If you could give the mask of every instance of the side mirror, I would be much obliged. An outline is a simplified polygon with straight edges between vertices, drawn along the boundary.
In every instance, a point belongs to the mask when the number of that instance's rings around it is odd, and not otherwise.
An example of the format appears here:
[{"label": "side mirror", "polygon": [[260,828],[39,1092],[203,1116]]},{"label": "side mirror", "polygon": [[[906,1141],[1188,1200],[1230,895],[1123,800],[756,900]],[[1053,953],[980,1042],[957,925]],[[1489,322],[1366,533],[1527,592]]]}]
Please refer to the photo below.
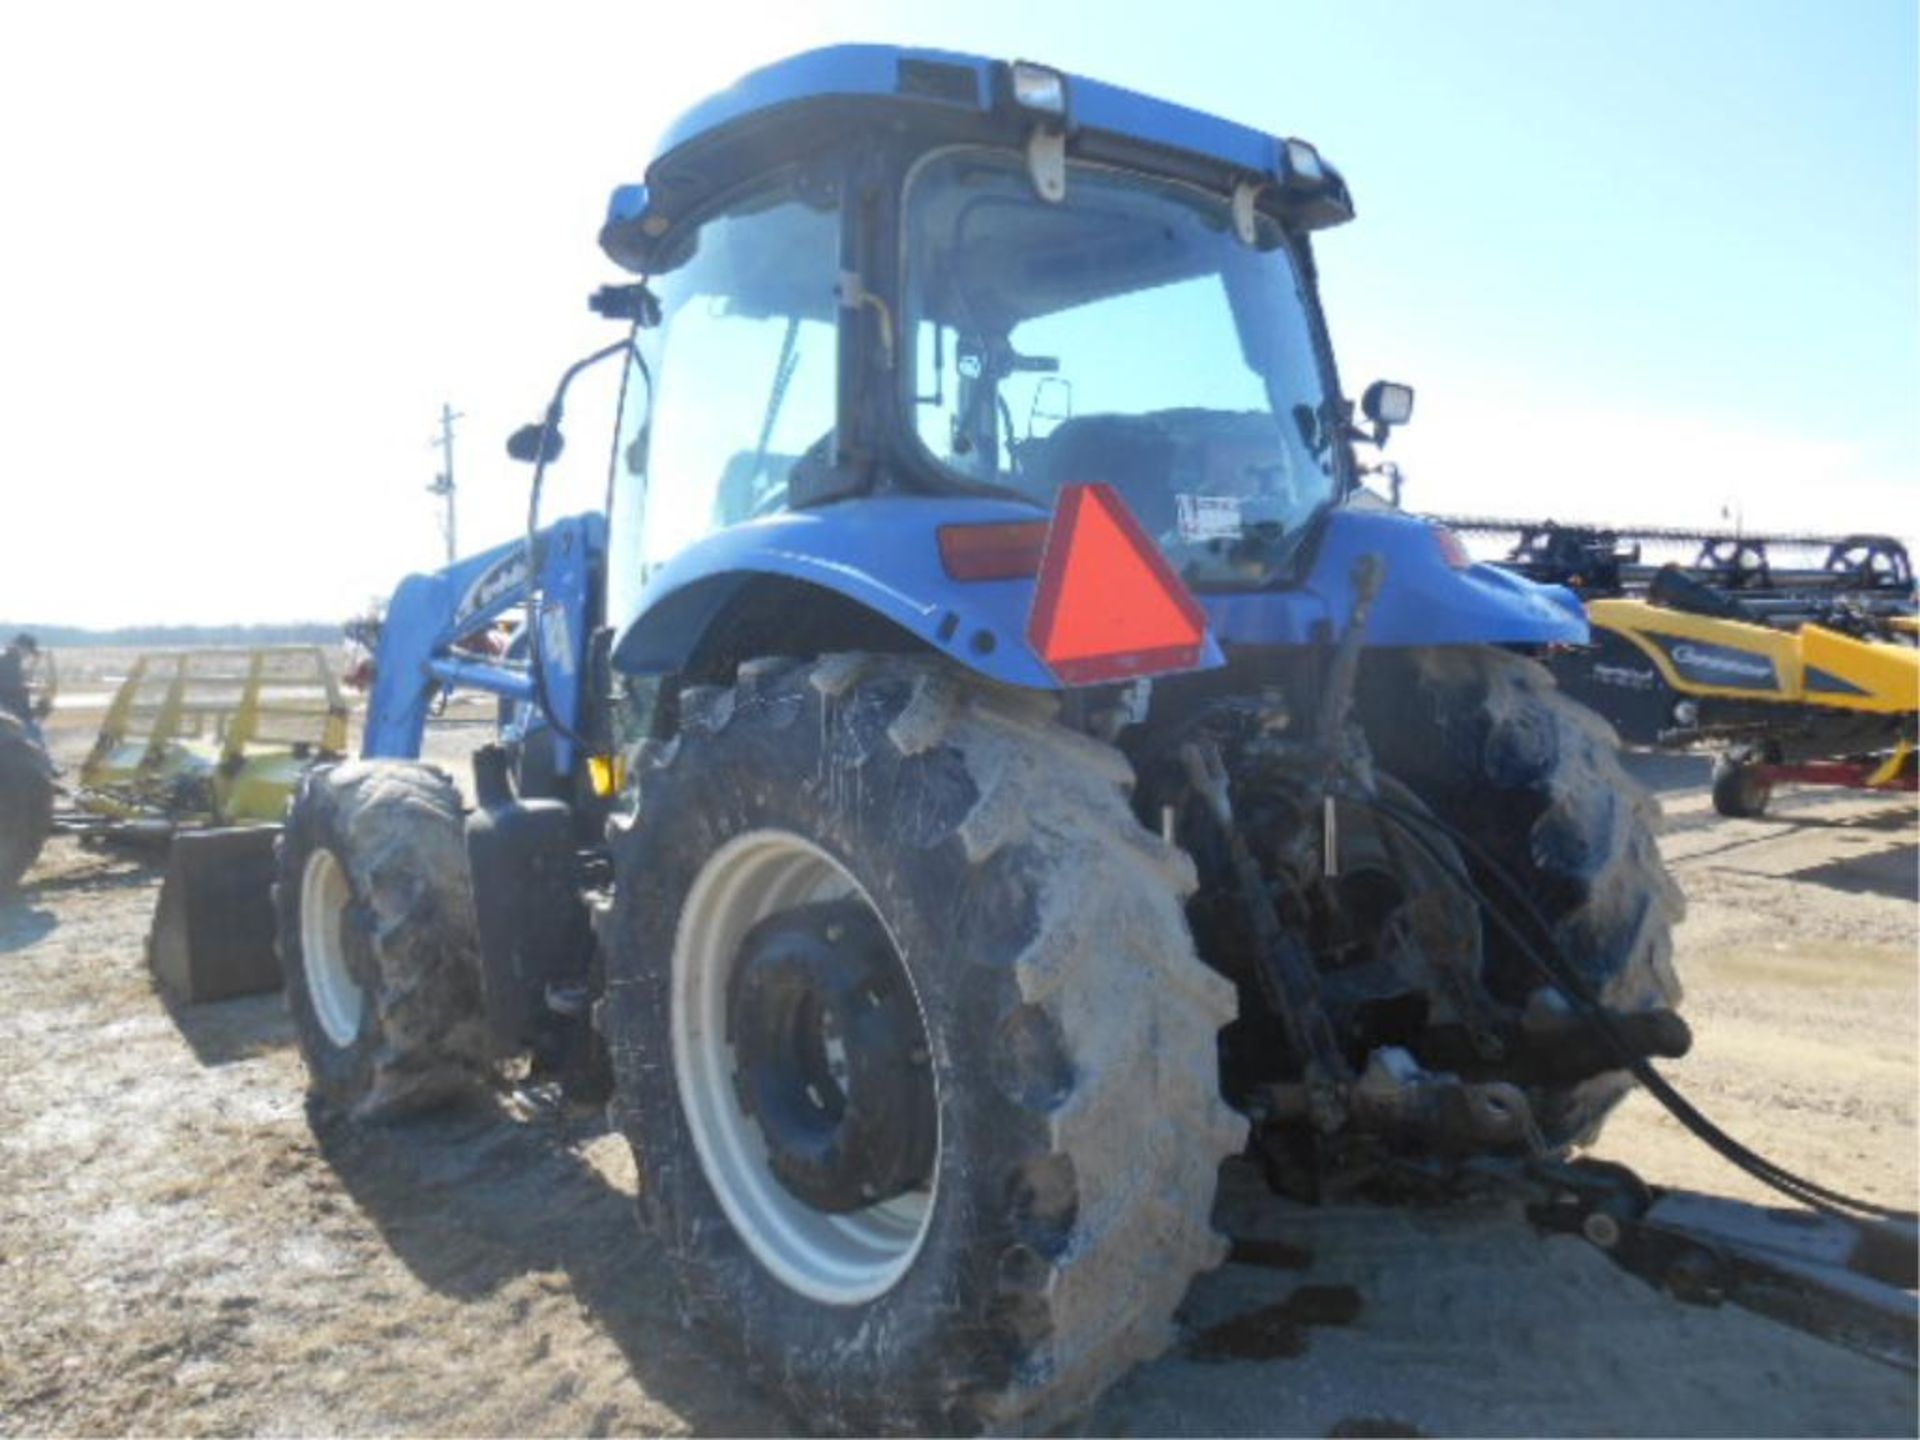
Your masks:
[{"label": "side mirror", "polygon": [[506,443],[507,452],[510,458],[521,463],[551,463],[561,454],[564,444],[562,435],[556,424],[551,426],[543,421],[522,426],[509,437]]},{"label": "side mirror", "polygon": [[659,301],[642,281],[631,284],[603,286],[588,298],[589,309],[605,318],[632,322],[645,329],[660,325],[662,313]]},{"label": "side mirror", "polygon": [[1413,413],[1414,395],[1413,387],[1393,382],[1377,381],[1369,385],[1363,395],[1361,406],[1364,415],[1374,423],[1380,438],[1384,438],[1384,430],[1409,422]]}]

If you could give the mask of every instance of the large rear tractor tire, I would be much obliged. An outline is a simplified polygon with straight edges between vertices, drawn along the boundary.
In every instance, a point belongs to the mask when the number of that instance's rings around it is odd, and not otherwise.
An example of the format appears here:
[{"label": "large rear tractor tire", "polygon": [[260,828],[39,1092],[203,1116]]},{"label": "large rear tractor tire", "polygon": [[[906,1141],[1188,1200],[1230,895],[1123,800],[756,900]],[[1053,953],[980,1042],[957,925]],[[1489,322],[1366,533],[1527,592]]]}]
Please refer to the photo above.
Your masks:
[{"label": "large rear tractor tire", "polygon": [[11,894],[38,856],[52,828],[54,793],[54,770],[45,750],[24,724],[12,714],[0,713],[0,896]]},{"label": "large rear tractor tire", "polygon": [[681,735],[639,765],[637,817],[614,824],[617,901],[604,927],[609,981],[604,1022],[618,1084],[614,1112],[638,1158],[641,1219],[660,1237],[690,1317],[712,1324],[809,1427],[859,1433],[1046,1429],[1084,1408],[1128,1369],[1168,1346],[1173,1314],[1194,1275],[1219,1263],[1226,1247],[1210,1223],[1220,1161],[1243,1148],[1246,1123],[1220,1099],[1216,1034],[1234,1013],[1233,988],[1197,959],[1181,908],[1194,876],[1188,859],[1139,826],[1126,804],[1131,771],[1118,752],[1054,724],[1049,701],[978,687],[932,661],[843,655],[814,662],[756,661],[742,667],[736,687],[683,693]]},{"label": "large rear tractor tire", "polygon": [[[1440,820],[1460,830],[1516,878],[1551,927],[1561,952],[1610,1010],[1678,1009],[1682,991],[1672,964],[1672,931],[1684,904],[1657,850],[1658,804],[1621,766],[1616,738],[1603,719],[1561,693],[1545,668],[1524,657],[1491,648],[1463,647],[1402,652],[1370,662],[1360,707],[1378,766],[1414,790]],[[1605,1117],[1633,1085],[1626,1071],[1611,1071],[1570,1086],[1529,1088],[1528,1095],[1542,1139],[1555,1149],[1592,1142]],[[1518,1008],[1554,995],[1539,971],[1496,925],[1486,924],[1483,981],[1495,997]],[[1536,933],[1498,882],[1470,863],[1476,881],[1524,934]]]},{"label": "large rear tractor tire", "polygon": [[355,762],[312,769],[303,778],[278,845],[275,893],[279,953],[287,995],[315,1100],[325,1109],[358,1120],[385,1120],[418,1111],[475,1086],[487,1064],[474,913],[466,862],[460,796],[451,781],[433,766],[398,762]]}]

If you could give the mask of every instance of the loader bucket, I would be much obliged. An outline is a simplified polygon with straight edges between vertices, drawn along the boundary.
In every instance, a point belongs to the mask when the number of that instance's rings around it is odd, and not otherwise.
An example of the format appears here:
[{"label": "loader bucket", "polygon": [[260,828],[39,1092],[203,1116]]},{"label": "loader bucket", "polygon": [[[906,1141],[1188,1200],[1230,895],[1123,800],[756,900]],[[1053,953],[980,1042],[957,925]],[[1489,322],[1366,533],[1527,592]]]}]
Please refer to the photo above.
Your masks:
[{"label": "loader bucket", "polygon": [[275,927],[272,890],[277,825],[180,832],[174,837],[147,947],[148,962],[158,982],[177,1000],[191,1004],[278,989],[282,982],[275,954]]}]

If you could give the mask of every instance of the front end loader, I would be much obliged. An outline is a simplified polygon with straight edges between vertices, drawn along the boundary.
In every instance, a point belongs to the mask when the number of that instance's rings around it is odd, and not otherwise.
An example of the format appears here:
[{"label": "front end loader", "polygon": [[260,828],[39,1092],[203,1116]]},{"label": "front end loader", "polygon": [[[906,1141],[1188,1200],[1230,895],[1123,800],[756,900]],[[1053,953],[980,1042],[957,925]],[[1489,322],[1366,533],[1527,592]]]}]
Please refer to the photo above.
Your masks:
[{"label": "front end loader", "polygon": [[[527,539],[400,586],[382,629],[362,760],[307,772],[281,838],[276,889],[281,962],[317,1105],[360,1120],[388,1117],[509,1076],[606,1107],[636,1158],[640,1216],[684,1305],[815,1428],[863,1433],[1052,1428],[1168,1343],[1188,1282],[1227,1255],[1212,1219],[1219,1166],[1241,1156],[1303,1198],[1522,1167],[1589,1141],[1650,1058],[1687,1049],[1670,951],[1679,898],[1653,843],[1654,803],[1621,771],[1610,732],[1536,658],[1589,634],[1574,594],[1471,561],[1448,532],[1366,501],[1353,454],[1411,413],[1402,385],[1344,399],[1316,292],[1312,239],[1353,213],[1345,180],[1314,148],[1046,67],[863,45],[795,56],[696,107],[667,133],[642,182],[614,192],[601,245],[632,277],[592,299],[623,336],[574,365],[509,453],[534,465]],[[601,362],[624,369],[607,513],[538,523],[572,380]],[[431,697],[451,684],[500,696],[502,730],[474,755],[473,804],[418,751]],[[514,607],[526,617],[517,654],[473,655],[458,640]]]}]

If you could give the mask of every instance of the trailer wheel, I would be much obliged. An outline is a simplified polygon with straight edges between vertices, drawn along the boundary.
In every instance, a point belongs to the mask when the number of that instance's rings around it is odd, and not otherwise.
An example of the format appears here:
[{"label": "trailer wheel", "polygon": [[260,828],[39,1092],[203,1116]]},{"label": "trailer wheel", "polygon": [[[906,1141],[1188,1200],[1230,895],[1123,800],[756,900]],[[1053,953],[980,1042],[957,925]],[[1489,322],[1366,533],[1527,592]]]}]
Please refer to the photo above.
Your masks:
[{"label": "trailer wheel", "polygon": [[10,894],[38,856],[52,828],[54,790],[52,765],[43,747],[28,728],[13,715],[0,712],[0,895]]},{"label": "trailer wheel", "polygon": [[1049,702],[973,686],[932,662],[842,655],[815,662],[750,662],[735,687],[684,692],[681,735],[640,764],[637,816],[613,826],[617,898],[603,930],[609,976],[603,1024],[618,1081],[614,1112],[637,1156],[642,1222],[660,1237],[690,1318],[711,1323],[809,1427],[860,1433],[1044,1429],[1088,1405],[1109,1383],[1170,1343],[1172,1315],[1193,1277],[1225,1253],[1210,1220],[1220,1160],[1242,1149],[1246,1123],[1219,1098],[1217,1032],[1234,1012],[1233,988],[1198,960],[1181,911],[1192,865],[1136,823],[1124,798],[1132,773],[1116,751],[1053,724]]},{"label": "trailer wheel", "polygon": [[279,955],[288,998],[315,1099],[324,1107],[360,1120],[388,1119],[427,1107],[472,1086],[484,1073],[487,1054],[459,792],[442,772],[426,765],[396,762],[353,763],[315,768],[303,777],[277,848],[275,895]]},{"label": "trailer wheel", "polygon": [[[1546,668],[1522,656],[1486,647],[1412,650],[1371,663],[1362,692],[1362,712],[1378,765],[1413,789],[1441,820],[1462,830],[1522,883],[1552,930],[1563,954],[1610,1010],[1677,1008],[1682,991],[1673,967],[1671,931],[1684,906],[1656,846],[1658,804],[1621,766],[1615,734],[1596,714],[1559,692]],[[1570,1086],[1530,1088],[1528,1095],[1542,1139],[1555,1149],[1592,1142],[1605,1117],[1633,1085],[1627,1072],[1614,1070]],[[1483,981],[1497,1000],[1521,1009],[1544,987],[1543,976],[1496,926],[1485,926]],[[1488,875],[1474,876],[1481,889],[1510,911],[1515,908]]]},{"label": "trailer wheel", "polygon": [[1751,756],[1741,751],[1729,751],[1715,758],[1712,774],[1712,802],[1717,813],[1730,818],[1759,818],[1765,814],[1771,798],[1772,786]]}]

